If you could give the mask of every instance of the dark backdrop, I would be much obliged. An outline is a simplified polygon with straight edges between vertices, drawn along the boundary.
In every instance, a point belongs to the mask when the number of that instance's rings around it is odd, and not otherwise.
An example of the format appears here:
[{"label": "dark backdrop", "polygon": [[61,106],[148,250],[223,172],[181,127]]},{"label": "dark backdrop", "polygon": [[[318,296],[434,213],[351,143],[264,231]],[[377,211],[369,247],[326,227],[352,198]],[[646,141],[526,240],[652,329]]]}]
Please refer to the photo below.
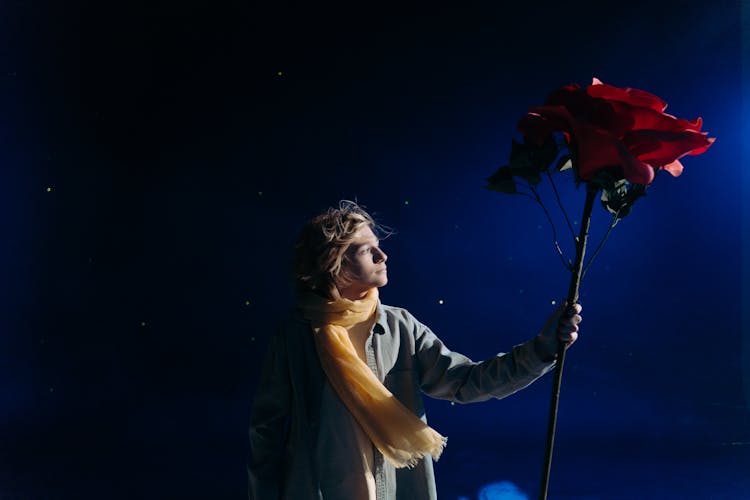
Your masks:
[{"label": "dark backdrop", "polygon": [[[586,323],[566,367],[551,488],[552,498],[750,498],[749,333],[742,325],[742,302],[747,306],[747,190],[746,122],[747,96],[746,2],[490,2],[322,5],[310,2],[7,2],[0,17],[2,123],[3,330],[1,360],[0,498],[243,498],[249,410],[265,341],[291,305],[288,267],[293,239],[304,220],[341,199],[356,199],[397,232],[385,242],[392,282],[380,292],[383,302],[407,307],[453,348],[478,360],[532,337],[566,291],[568,278],[553,248],[550,229],[542,211],[530,201],[484,190],[485,178],[507,159],[517,119],[556,86],[598,78],[617,86],[643,88],[668,100],[670,112],[687,119],[700,115],[716,144],[703,156],[687,158],[680,179],[660,172],[646,198],[616,227],[581,288]],[[484,484],[504,482],[482,498],[534,498],[541,469],[550,383],[550,376],[509,399],[467,406],[428,400],[429,421],[451,440],[436,470],[441,498],[476,498]],[[579,216],[582,197],[569,179],[560,183],[572,217]],[[599,242],[609,218],[596,206],[591,239]],[[571,240],[559,224],[564,250],[572,257]]]}]

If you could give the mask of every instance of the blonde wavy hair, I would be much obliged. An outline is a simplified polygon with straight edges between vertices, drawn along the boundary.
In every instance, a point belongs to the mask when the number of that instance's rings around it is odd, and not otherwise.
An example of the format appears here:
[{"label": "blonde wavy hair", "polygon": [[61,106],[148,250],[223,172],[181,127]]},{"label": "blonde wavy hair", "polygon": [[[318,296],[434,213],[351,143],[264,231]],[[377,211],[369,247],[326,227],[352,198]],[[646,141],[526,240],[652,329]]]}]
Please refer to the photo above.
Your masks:
[{"label": "blonde wavy hair", "polygon": [[341,200],[337,207],[331,207],[307,222],[301,231],[295,245],[294,270],[295,281],[298,292],[311,291],[330,299],[340,299],[339,290],[352,283],[347,271],[349,259],[347,253],[356,232],[364,226],[369,226],[379,239],[392,235],[392,230],[375,222],[371,215],[355,202],[347,200]]}]

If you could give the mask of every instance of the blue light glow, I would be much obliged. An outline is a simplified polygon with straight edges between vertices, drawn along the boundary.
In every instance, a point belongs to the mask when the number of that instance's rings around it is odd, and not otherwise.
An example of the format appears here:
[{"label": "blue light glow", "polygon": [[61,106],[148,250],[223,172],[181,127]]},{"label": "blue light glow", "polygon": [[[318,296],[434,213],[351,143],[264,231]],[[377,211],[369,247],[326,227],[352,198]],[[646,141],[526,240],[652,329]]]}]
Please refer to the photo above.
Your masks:
[{"label": "blue light glow", "polygon": [[519,488],[509,481],[500,481],[502,482],[492,483],[481,488],[479,492],[479,500],[528,500],[528,496],[523,493]]}]

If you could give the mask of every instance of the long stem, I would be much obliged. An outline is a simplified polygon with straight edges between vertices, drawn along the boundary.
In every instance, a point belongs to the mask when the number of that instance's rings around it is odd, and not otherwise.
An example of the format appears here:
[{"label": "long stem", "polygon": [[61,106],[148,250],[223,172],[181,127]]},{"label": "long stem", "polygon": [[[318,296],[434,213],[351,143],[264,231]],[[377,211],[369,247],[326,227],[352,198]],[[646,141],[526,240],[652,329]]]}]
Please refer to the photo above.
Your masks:
[{"label": "long stem", "polygon": [[[539,500],[546,500],[547,497],[553,450],[561,383],[566,351],[566,347],[563,343],[559,343],[548,422],[548,429],[544,463]],[[577,302],[582,273],[582,269],[589,229],[592,209],[598,190],[593,184],[587,183],[587,193],[582,216],[579,236],[576,242],[576,256],[568,291],[567,302],[569,308]]]}]

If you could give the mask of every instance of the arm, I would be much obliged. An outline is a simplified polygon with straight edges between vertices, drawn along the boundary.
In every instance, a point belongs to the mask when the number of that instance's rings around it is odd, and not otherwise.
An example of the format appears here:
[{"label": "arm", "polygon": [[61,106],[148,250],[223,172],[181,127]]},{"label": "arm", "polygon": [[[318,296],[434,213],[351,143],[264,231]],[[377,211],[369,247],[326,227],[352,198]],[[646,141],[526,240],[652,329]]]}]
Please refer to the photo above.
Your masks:
[{"label": "arm", "polygon": [[492,398],[502,398],[526,387],[553,367],[555,362],[541,360],[534,339],[515,347],[508,353],[500,353],[482,362],[475,362],[461,354],[450,351],[436,335],[427,326],[417,323],[418,327],[416,343],[421,389],[432,397],[466,403],[482,401]]},{"label": "arm", "polygon": [[477,363],[460,354],[451,352],[429,328],[415,320],[416,330],[416,352],[418,361],[421,387],[424,392],[433,397],[465,403],[505,397],[524,388],[553,368],[559,342],[569,346],[576,340],[581,309],[580,304],[575,304],[569,309],[565,303],[549,316],[539,334],[534,339],[513,347],[510,353],[501,353],[482,362]]},{"label": "arm", "polygon": [[271,338],[263,365],[252,408],[250,423],[250,454],[248,464],[249,500],[280,499],[281,483],[283,478],[283,450],[288,428],[287,424],[290,406],[290,385],[286,342],[280,332]]}]

